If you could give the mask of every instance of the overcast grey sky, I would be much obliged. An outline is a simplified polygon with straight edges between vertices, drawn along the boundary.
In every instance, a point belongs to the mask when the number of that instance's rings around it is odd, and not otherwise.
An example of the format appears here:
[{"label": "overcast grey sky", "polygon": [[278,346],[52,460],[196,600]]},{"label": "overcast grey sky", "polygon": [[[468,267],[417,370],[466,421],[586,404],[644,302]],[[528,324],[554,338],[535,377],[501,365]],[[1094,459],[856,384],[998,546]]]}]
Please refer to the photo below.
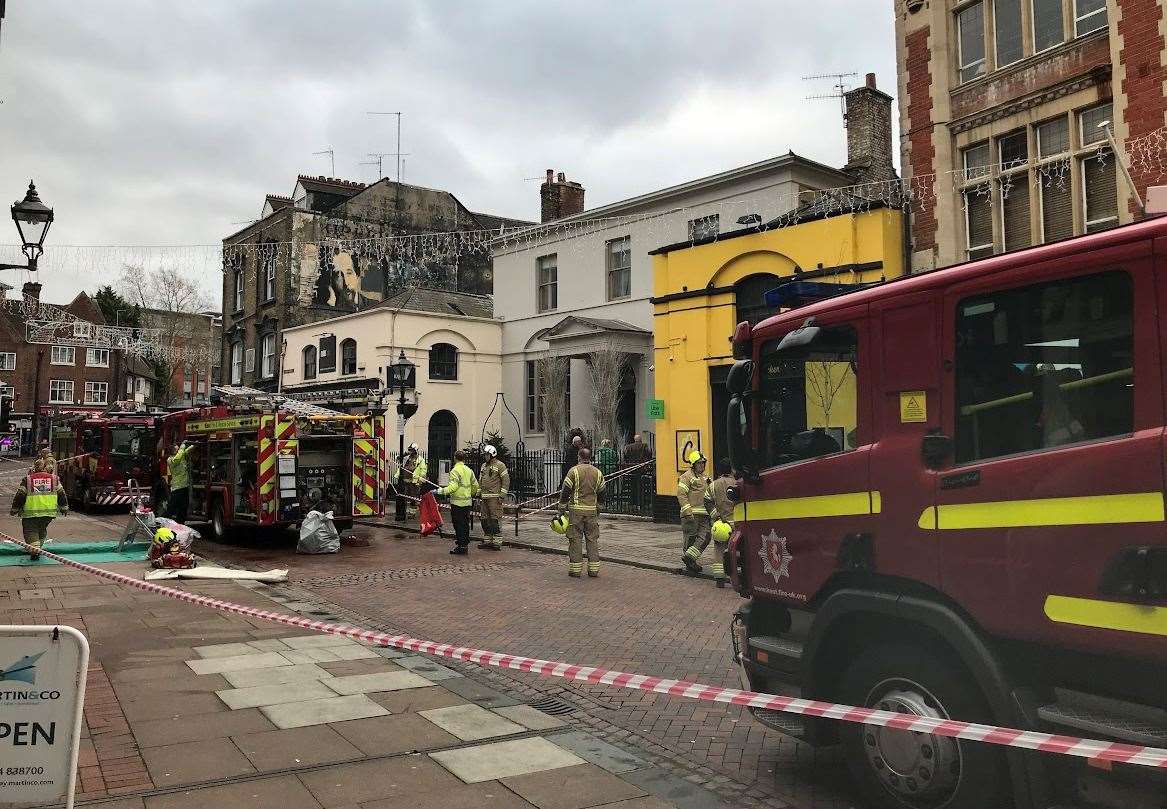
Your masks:
[{"label": "overcast grey sky", "polygon": [[[683,0],[559,2],[468,0],[316,0],[201,0],[195,4],[148,0],[9,0],[0,42],[0,202],[20,198],[31,176],[57,215],[47,246],[70,244],[213,244],[259,213],[265,193],[290,194],[297,174],[329,174],[328,158],[311,154],[332,146],[338,176],[369,182],[377,175],[366,153],[395,150],[394,118],[366,116],[366,110],[404,111],[405,181],[449,190],[471,209],[537,219],[539,175],[552,167],[585,184],[590,207],[790,151],[830,164],[845,163],[845,137],[837,102],[804,98],[832,91],[830,80],[802,82],[802,75],[840,71],[877,72],[880,89],[896,95],[892,3],[887,0],[736,0],[720,3]],[[91,265],[41,274],[48,296],[56,301],[115,277],[119,268]],[[15,227],[0,221],[0,243],[15,242]]]}]

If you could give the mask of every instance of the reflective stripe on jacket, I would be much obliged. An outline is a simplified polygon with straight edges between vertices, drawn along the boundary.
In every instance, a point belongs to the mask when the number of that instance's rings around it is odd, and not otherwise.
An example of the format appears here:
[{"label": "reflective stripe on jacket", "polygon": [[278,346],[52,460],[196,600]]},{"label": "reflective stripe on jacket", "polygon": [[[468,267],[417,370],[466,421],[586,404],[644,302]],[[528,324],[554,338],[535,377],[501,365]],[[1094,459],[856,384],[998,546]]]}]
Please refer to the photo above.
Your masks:
[{"label": "reflective stripe on jacket", "polygon": [[573,511],[592,514],[598,513],[598,496],[605,486],[603,475],[598,468],[589,463],[579,463],[570,469],[564,479],[560,500],[561,504],[565,504]]},{"label": "reflective stripe on jacket", "polygon": [[479,490],[479,484],[473,472],[463,462],[457,462],[449,473],[449,482],[440,492],[449,497],[451,505],[462,506],[471,506],[472,498]]},{"label": "reflective stripe on jacket", "polygon": [[190,481],[189,464],[187,460],[187,455],[190,449],[190,445],[183,445],[178,448],[172,456],[168,459],[167,466],[170,478],[169,483],[171,490],[176,490],[189,487]]},{"label": "reflective stripe on jacket", "polygon": [[505,464],[496,458],[489,461],[482,466],[479,477],[480,492],[483,498],[494,498],[505,497],[508,493],[510,483],[509,472]]},{"label": "reflective stripe on jacket", "polygon": [[58,497],[59,481],[56,474],[39,472],[30,474],[24,482],[26,493],[21,513],[22,518],[45,517],[55,517],[59,515]]},{"label": "reflective stripe on jacket", "polygon": [[692,470],[688,470],[679,478],[677,495],[680,507],[681,516],[705,515],[709,513],[706,506],[705,499],[708,488],[712,482],[709,478],[695,474]]}]

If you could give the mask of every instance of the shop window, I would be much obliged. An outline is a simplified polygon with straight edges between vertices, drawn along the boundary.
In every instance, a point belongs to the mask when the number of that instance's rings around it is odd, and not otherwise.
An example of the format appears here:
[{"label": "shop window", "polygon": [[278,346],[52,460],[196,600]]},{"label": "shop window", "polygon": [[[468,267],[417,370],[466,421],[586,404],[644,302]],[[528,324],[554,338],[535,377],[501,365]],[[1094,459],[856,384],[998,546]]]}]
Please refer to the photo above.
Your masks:
[{"label": "shop window", "polygon": [[759,447],[763,468],[851,450],[859,444],[858,427],[858,392],[857,381],[858,341],[856,331],[848,326],[826,327],[809,346],[778,351],[779,340],[770,341],[762,347],[760,365],[760,394]]},{"label": "shop window", "polygon": [[1125,272],[1114,271],[981,295],[960,301],[956,314],[956,458],[960,463],[1128,434],[1133,430],[1133,311],[1131,279]]}]

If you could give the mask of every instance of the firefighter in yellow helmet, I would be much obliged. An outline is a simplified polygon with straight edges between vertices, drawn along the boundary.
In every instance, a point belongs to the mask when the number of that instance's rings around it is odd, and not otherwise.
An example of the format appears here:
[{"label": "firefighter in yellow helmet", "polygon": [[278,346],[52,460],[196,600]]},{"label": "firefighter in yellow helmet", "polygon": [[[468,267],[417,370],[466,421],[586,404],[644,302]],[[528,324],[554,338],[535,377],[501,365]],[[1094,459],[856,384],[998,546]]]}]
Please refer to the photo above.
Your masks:
[{"label": "firefighter in yellow helmet", "polygon": [[683,563],[689,572],[694,574],[702,572],[702,567],[697,561],[710,541],[711,522],[706,497],[712,482],[705,474],[706,458],[699,450],[693,450],[684,458],[691,468],[679,478],[677,493],[681,516],[684,545],[682,556]]},{"label": "firefighter in yellow helmet", "polygon": [[721,459],[715,465],[716,477],[709,488],[706,504],[712,518],[711,537],[714,544],[714,562],[711,568],[718,588],[725,587],[726,578],[724,560],[728,542],[733,528],[733,517],[734,501],[730,497],[730,489],[737,484],[732,474],[731,465],[728,459]]},{"label": "firefighter in yellow helmet", "polygon": [[16,490],[10,509],[11,515],[21,515],[24,541],[33,548],[29,552],[30,559],[34,561],[40,558],[40,549],[47,536],[47,527],[55,517],[67,515],[69,508],[67,495],[55,472],[55,461],[51,469],[43,458],[38,458],[29,473]]},{"label": "firefighter in yellow helmet", "polygon": [[578,578],[582,576],[584,544],[585,540],[588,562],[588,577],[598,577],[600,569],[598,503],[599,497],[605,485],[602,473],[591,462],[591,450],[582,446],[578,452],[578,463],[567,472],[563,482],[560,500],[560,511],[568,514],[567,534],[569,542],[569,576]]}]

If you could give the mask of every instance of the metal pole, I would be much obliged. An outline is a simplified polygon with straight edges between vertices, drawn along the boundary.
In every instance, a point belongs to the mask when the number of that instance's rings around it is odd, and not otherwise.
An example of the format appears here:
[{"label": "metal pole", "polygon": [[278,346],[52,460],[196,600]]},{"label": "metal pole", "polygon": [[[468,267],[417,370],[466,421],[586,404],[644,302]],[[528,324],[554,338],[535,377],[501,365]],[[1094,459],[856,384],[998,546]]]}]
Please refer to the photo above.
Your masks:
[{"label": "metal pole", "polygon": [[1119,166],[1141,212],[1144,216],[1146,213],[1146,207],[1129,172],[1125,163],[1122,159],[1111,130],[1110,122],[1108,121],[1101,124],[1104,129],[1108,142],[1112,150],[1112,154],[1116,162]]},{"label": "metal pole", "polygon": [[[402,490],[404,486],[404,481],[401,473],[405,450],[404,443],[404,422],[399,422],[400,426],[399,433],[399,452],[397,464],[398,478],[396,489],[398,495],[396,502],[396,516],[399,521],[404,521],[406,514],[406,501],[402,495]],[[398,418],[400,419],[404,413],[405,397],[405,389],[403,384],[399,390],[399,401]]]},{"label": "metal pole", "polygon": [[397,183],[400,184],[401,180],[401,154],[400,150],[401,142],[401,112],[397,112],[397,143],[396,147],[397,171]]}]

